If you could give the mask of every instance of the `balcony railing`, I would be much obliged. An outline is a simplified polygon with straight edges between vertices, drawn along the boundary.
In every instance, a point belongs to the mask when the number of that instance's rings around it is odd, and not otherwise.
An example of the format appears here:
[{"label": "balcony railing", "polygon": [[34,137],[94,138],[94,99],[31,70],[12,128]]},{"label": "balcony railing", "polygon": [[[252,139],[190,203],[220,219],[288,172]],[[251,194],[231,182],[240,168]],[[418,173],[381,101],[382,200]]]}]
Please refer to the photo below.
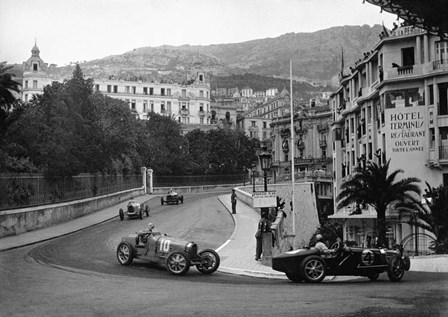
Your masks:
[{"label": "balcony railing", "polygon": [[185,116],[189,115],[189,109],[180,109],[179,112],[180,115]]},{"label": "balcony railing", "polygon": [[440,60],[437,60],[433,62],[433,70],[448,70],[448,59],[444,59]]}]

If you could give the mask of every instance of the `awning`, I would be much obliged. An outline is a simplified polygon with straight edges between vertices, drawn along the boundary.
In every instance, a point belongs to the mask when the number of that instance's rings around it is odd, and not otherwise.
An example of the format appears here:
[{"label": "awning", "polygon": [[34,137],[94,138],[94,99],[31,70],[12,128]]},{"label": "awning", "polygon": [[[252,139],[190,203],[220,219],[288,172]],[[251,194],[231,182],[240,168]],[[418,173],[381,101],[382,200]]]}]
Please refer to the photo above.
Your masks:
[{"label": "awning", "polygon": [[448,11],[448,1],[444,0],[368,0],[366,1],[372,4],[381,7],[381,10],[397,15],[400,18],[412,25],[424,29],[433,34],[446,38],[448,38],[448,20],[445,15]]}]

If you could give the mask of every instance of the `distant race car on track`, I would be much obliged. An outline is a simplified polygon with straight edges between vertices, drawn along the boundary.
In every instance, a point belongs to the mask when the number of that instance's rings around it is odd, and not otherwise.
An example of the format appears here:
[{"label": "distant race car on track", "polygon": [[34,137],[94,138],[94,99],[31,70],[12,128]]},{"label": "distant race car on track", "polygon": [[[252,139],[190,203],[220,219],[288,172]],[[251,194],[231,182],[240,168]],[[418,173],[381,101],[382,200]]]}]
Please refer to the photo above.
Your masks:
[{"label": "distant race car on track", "polygon": [[174,204],[178,205],[180,201],[181,204],[182,203],[184,202],[184,198],[183,195],[179,195],[179,194],[175,192],[171,189],[166,197],[161,196],[161,205],[168,204]]},{"label": "distant race car on track", "polygon": [[143,219],[143,214],[144,212],[148,218],[149,214],[149,210],[150,212],[149,206],[142,203],[139,203],[135,201],[135,200],[131,198],[127,206],[125,212],[121,207],[119,211],[119,216],[120,220],[124,220],[126,214],[129,218],[138,218]]}]

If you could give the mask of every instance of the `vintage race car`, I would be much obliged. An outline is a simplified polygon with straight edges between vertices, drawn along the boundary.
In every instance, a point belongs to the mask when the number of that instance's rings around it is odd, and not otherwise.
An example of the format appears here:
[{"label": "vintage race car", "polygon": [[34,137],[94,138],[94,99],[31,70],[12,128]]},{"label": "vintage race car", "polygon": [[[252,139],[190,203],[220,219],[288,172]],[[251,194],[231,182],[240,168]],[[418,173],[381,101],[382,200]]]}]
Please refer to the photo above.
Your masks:
[{"label": "vintage race car", "polygon": [[165,267],[171,274],[178,275],[185,275],[189,270],[190,266],[195,266],[201,273],[210,274],[216,271],[220,264],[220,257],[213,249],[204,249],[198,252],[197,245],[193,242],[189,242],[178,239],[157,233],[151,233],[144,235],[137,233],[123,237],[117,248],[117,256],[118,262],[122,265],[130,265],[134,259],[139,259],[151,262]]},{"label": "vintage race car", "polygon": [[124,220],[126,214],[129,218],[137,218],[143,219],[143,213],[145,213],[147,217],[148,215],[149,217],[149,210],[150,212],[149,206],[142,203],[139,203],[133,200],[130,200],[128,204],[125,212],[121,207],[119,211],[119,216],[120,220]]},{"label": "vintage race car", "polygon": [[382,272],[387,272],[390,280],[396,282],[401,280],[405,271],[408,271],[410,267],[410,260],[408,256],[402,256],[401,250],[373,249],[368,249],[356,247],[349,247],[343,246],[337,241],[331,248],[331,253],[325,253],[314,248],[300,249],[286,252],[280,255],[272,257],[272,268],[278,271],[285,272],[287,277],[294,282],[300,282],[304,280],[311,283],[317,283],[322,281],[326,275],[336,276],[337,275],[347,275],[367,277],[371,280],[376,280]]},{"label": "vintage race car", "polygon": [[165,197],[161,197],[161,205],[168,204],[174,204],[178,205],[180,203],[178,202],[183,203],[184,200],[183,195],[180,195],[176,193],[171,193],[173,194],[169,194]]}]

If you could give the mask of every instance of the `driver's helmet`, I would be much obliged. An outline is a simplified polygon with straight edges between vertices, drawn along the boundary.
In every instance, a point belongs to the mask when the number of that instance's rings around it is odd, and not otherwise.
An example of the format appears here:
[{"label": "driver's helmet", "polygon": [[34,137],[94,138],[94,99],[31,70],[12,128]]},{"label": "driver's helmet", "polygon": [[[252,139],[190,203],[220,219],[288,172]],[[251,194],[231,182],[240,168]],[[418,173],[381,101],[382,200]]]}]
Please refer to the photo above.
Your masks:
[{"label": "driver's helmet", "polygon": [[323,236],[321,234],[317,234],[316,237],[316,241],[322,241],[323,240]]},{"label": "driver's helmet", "polygon": [[150,232],[151,231],[154,229],[155,225],[151,222],[149,224],[148,222],[147,228]]}]

